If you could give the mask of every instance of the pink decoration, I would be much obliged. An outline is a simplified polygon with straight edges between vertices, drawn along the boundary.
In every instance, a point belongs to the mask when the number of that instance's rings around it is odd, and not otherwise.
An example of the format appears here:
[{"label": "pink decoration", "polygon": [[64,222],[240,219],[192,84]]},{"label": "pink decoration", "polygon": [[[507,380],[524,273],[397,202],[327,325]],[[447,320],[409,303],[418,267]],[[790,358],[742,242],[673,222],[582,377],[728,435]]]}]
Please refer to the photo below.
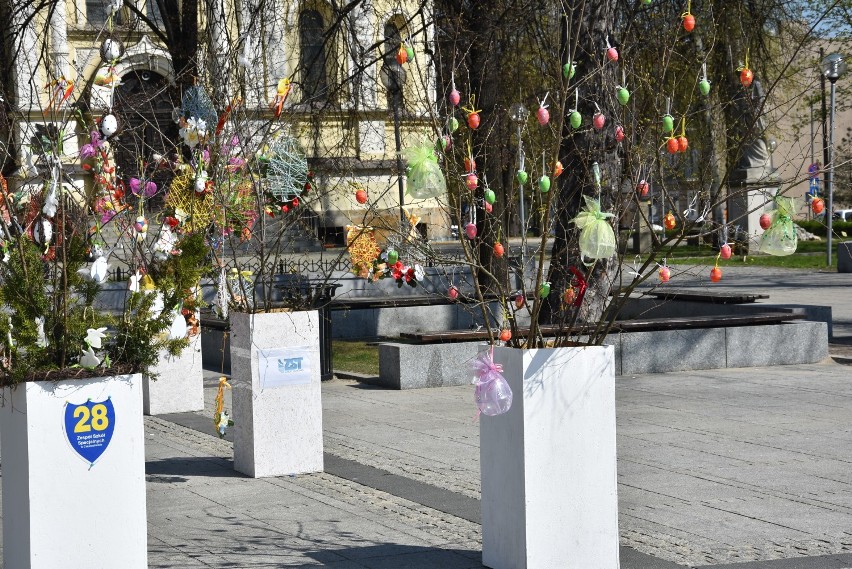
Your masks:
[{"label": "pink decoration", "polygon": [[732,249],[729,244],[725,244],[720,247],[720,257],[723,259],[727,260],[731,258],[732,254]]},{"label": "pink decoration", "polygon": [[537,112],[537,119],[540,125],[543,126],[547,125],[550,119],[550,115],[548,109],[544,107],[540,107]]},{"label": "pink decoration", "polygon": [[478,183],[478,177],[473,173],[469,173],[465,178],[465,185],[470,191],[474,191],[477,187]]},{"label": "pink decoration", "polygon": [[606,117],[601,113],[599,112],[594,115],[593,120],[593,125],[596,130],[601,130],[604,126],[606,121]]},{"label": "pink decoration", "polygon": [[615,139],[617,142],[621,142],[624,140],[625,136],[623,126],[619,125],[615,127]]},{"label": "pink decoration", "polygon": [[450,286],[450,287],[448,291],[448,295],[450,299],[455,300],[459,297],[459,291],[457,287],[455,286]]},{"label": "pink decoration", "polygon": [[458,106],[460,102],[460,92],[455,89],[454,89],[450,92],[449,97],[449,102],[454,106]]},{"label": "pink decoration", "polygon": [[493,207],[491,203],[485,202],[484,204],[484,208],[487,214],[488,213],[492,213],[493,209]]},{"label": "pink decoration", "polygon": [[476,238],[477,234],[477,228],[475,224],[471,223],[468,223],[465,228],[465,232],[468,238],[472,240]]},{"label": "pink decoration", "polygon": [[619,58],[619,54],[616,48],[610,46],[607,50],[606,54],[608,59],[613,62],[617,62]]},{"label": "pink decoration", "polygon": [[502,366],[493,362],[493,349],[481,352],[473,362],[473,370],[476,377],[475,388],[475,400],[479,412],[488,416],[493,416],[505,413],[511,408],[513,396],[511,389],[502,374]]}]

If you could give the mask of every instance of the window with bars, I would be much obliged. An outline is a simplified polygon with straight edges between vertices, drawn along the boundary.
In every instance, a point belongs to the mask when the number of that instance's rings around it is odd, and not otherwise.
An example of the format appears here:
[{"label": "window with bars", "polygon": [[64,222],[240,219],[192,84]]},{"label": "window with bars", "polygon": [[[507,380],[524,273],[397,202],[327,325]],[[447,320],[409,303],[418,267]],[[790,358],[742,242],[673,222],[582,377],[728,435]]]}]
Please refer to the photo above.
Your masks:
[{"label": "window with bars", "polygon": [[322,15],[316,10],[306,9],[301,12],[299,18],[301,90],[304,102],[324,101],[327,97],[327,71],[325,30]]}]

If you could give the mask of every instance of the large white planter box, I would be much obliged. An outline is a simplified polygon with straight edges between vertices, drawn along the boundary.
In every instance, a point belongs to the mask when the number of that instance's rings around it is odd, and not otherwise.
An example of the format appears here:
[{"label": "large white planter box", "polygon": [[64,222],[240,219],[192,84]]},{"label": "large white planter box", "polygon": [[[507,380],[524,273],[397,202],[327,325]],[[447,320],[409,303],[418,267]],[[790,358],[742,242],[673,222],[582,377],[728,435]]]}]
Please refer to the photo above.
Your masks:
[{"label": "large white planter box", "polygon": [[323,446],[319,338],[319,316],[317,310],[249,314],[232,312],[230,341],[232,369],[231,379],[234,428],[234,469],[253,477],[266,477],[323,471]]},{"label": "large white planter box", "polygon": [[143,407],[145,415],[158,415],[172,413],[199,411],[204,409],[204,396],[201,345],[201,337],[200,333],[190,339],[189,345],[176,357],[170,356],[164,349],[161,353],[159,363],[152,371],[160,377],[155,381],[146,376],[143,379]]},{"label": "large white planter box", "polygon": [[482,537],[484,566],[496,569],[616,569],[620,566],[617,503],[614,364],[613,346],[527,350],[498,347],[494,349],[494,361],[503,366],[504,374],[513,392],[513,405],[506,414],[493,417],[480,416]]},{"label": "large white planter box", "polygon": [[3,550],[4,567],[11,569],[49,569],[83,567],[147,568],[147,540],[145,466],[141,376],[137,374],[102,378],[21,384],[15,388],[4,388],[0,417],[0,455],[2,459]]}]

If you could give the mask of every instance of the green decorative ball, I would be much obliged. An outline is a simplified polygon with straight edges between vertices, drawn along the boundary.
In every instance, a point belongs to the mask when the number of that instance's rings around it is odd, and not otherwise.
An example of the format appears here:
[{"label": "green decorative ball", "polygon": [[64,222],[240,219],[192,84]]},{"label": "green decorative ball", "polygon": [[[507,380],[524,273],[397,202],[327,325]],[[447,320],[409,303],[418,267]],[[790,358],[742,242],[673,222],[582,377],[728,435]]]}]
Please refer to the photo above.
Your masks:
[{"label": "green decorative ball", "polygon": [[618,89],[617,96],[619,103],[623,106],[627,105],[629,101],[630,97],[630,93],[627,89],[622,87]]},{"label": "green decorative ball", "polygon": [[539,183],[539,188],[542,193],[546,193],[549,192],[551,186],[551,182],[550,178],[546,175],[545,175],[540,178]]},{"label": "green decorative ball", "polygon": [[451,132],[455,132],[459,127],[459,121],[455,117],[451,117],[449,120],[449,127]]},{"label": "green decorative ball", "polygon": [[569,80],[573,78],[576,72],[576,66],[572,62],[568,62],[563,65],[563,76]]},{"label": "green decorative ball", "polygon": [[579,112],[575,110],[570,114],[569,119],[572,128],[576,129],[579,128],[582,122],[582,117]]},{"label": "green decorative ball", "polygon": [[409,61],[412,61],[414,58],[414,51],[413,47],[409,46],[406,46],[406,50],[407,56]]},{"label": "green decorative ball", "polygon": [[540,285],[538,293],[540,299],[544,299],[548,297],[551,291],[551,286],[549,282],[545,282]]},{"label": "green decorative ball", "polygon": [[486,202],[493,205],[496,201],[496,197],[495,192],[489,189],[484,190],[484,198]]},{"label": "green decorative ball", "polygon": [[523,185],[527,183],[528,179],[528,173],[522,170],[518,170],[516,174],[516,178],[519,183],[519,184]]},{"label": "green decorative ball", "polygon": [[387,252],[387,260],[388,264],[394,264],[398,261],[399,257],[399,255],[397,251],[393,249],[389,249]]},{"label": "green decorative ball", "polygon": [[669,133],[673,132],[674,128],[674,120],[672,116],[667,114],[662,118],[664,132]]},{"label": "green decorative ball", "polygon": [[710,82],[705,79],[704,79],[700,81],[699,86],[699,90],[702,95],[705,96],[709,95],[711,88]]}]

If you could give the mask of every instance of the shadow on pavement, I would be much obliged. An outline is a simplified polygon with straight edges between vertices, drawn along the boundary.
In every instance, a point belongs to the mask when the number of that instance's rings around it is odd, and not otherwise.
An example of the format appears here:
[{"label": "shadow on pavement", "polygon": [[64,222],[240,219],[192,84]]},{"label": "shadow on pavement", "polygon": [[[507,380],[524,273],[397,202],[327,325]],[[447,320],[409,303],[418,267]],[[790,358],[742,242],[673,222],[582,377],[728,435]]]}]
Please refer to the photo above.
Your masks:
[{"label": "shadow on pavement", "polygon": [[157,460],[147,461],[145,470],[150,482],[187,482],[187,476],[222,477],[226,478],[235,477],[244,477],[233,469],[233,461],[214,457],[177,457]]}]

